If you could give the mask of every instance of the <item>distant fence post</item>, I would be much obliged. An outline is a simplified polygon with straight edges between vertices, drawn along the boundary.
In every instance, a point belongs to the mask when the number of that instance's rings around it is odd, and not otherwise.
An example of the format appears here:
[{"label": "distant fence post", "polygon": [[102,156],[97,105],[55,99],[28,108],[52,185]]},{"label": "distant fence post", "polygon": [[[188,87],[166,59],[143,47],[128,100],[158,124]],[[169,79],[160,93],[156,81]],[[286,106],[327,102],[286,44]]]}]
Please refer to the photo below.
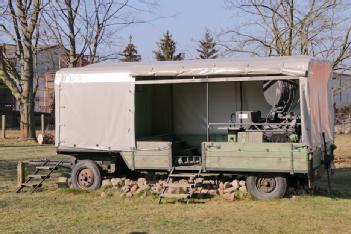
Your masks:
[{"label": "distant fence post", "polygon": [[41,114],[41,133],[44,134],[45,128],[45,123],[44,120],[45,122],[44,115],[44,114]]},{"label": "distant fence post", "polygon": [[1,127],[2,125],[2,134],[1,135],[4,140],[6,137],[6,132],[5,117],[6,119],[5,115],[2,115],[1,117],[2,121],[1,121],[2,123]]}]

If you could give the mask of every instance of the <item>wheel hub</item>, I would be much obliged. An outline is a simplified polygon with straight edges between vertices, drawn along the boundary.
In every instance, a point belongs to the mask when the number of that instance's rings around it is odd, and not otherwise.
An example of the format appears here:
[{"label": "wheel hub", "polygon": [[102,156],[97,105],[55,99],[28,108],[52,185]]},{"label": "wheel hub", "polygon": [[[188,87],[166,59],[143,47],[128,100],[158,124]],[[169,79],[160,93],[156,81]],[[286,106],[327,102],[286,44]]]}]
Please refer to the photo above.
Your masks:
[{"label": "wheel hub", "polygon": [[79,171],[79,172],[77,176],[78,185],[83,188],[88,188],[92,186],[94,182],[94,175],[91,169],[86,168]]},{"label": "wheel hub", "polygon": [[256,188],[261,192],[265,193],[269,193],[273,192],[276,188],[276,182],[274,178],[257,178],[256,183]]}]

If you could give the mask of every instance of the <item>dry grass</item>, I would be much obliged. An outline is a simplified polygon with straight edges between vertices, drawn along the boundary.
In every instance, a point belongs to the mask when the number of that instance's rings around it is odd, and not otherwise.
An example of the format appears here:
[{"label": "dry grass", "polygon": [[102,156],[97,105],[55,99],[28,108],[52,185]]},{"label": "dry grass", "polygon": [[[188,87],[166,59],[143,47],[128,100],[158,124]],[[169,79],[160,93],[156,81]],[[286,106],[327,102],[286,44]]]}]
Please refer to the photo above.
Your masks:
[{"label": "dry grass", "polygon": [[[101,190],[89,193],[83,192],[65,191],[53,189],[53,181],[48,189],[46,184],[44,191],[31,195],[27,193],[15,194],[15,177],[17,161],[32,158],[38,158],[44,156],[55,157],[54,146],[34,146],[26,142],[20,147],[2,147],[0,143],[0,233],[28,232],[41,233],[127,233],[137,232],[158,233],[314,233],[349,233],[351,229],[351,168],[338,169],[333,179],[333,189],[341,193],[344,197],[332,198],[321,196],[303,196],[293,200],[287,198],[271,201],[257,201],[251,200],[230,202],[218,198],[207,200],[203,203],[186,205],[181,203],[159,205],[152,197],[127,199],[119,197],[119,192],[115,190],[109,191],[110,196],[104,198],[100,197]],[[351,158],[350,148],[351,136],[339,136],[335,139],[338,146],[337,156]],[[14,143],[9,141],[5,144],[20,146],[18,142]],[[326,186],[325,180],[321,180],[321,186]]]},{"label": "dry grass", "polygon": [[337,135],[335,139],[336,145],[337,145],[337,149],[335,151],[337,157],[340,157],[344,159],[350,159],[351,161],[351,135]]}]

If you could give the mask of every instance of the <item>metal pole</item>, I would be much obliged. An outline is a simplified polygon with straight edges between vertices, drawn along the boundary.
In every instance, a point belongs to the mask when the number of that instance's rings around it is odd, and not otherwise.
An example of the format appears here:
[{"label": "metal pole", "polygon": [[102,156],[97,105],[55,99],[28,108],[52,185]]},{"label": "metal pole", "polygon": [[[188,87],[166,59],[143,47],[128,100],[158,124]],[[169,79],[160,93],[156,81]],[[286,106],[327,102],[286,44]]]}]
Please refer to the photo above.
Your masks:
[{"label": "metal pole", "polygon": [[41,114],[41,133],[44,134],[45,128],[45,123],[44,120],[45,122],[44,115],[44,114]]},{"label": "metal pole", "polygon": [[210,83],[206,82],[206,132],[207,130],[206,134],[207,138],[206,136],[207,142],[209,142],[209,84]]},{"label": "metal pole", "polygon": [[2,138],[5,139],[6,137],[6,131],[5,118],[6,118],[5,115],[2,115]]}]

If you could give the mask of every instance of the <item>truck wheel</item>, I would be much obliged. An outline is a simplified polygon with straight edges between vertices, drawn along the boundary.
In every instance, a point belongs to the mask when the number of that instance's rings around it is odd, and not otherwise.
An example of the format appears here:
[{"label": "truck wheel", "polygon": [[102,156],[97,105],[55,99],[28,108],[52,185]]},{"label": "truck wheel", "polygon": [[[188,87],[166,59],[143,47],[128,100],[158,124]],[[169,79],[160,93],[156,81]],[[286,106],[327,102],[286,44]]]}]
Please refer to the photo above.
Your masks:
[{"label": "truck wheel", "polygon": [[77,163],[74,167],[72,171],[71,176],[72,187],[75,189],[91,190],[95,190],[101,187],[101,180],[102,180],[100,167],[98,165],[95,161],[89,160],[82,160]]},{"label": "truck wheel", "polygon": [[283,196],[285,195],[287,188],[287,180],[285,177],[270,175],[262,175],[257,176],[248,176],[246,180],[247,187],[248,191],[251,195],[257,199],[261,200],[265,200],[284,197]]}]

